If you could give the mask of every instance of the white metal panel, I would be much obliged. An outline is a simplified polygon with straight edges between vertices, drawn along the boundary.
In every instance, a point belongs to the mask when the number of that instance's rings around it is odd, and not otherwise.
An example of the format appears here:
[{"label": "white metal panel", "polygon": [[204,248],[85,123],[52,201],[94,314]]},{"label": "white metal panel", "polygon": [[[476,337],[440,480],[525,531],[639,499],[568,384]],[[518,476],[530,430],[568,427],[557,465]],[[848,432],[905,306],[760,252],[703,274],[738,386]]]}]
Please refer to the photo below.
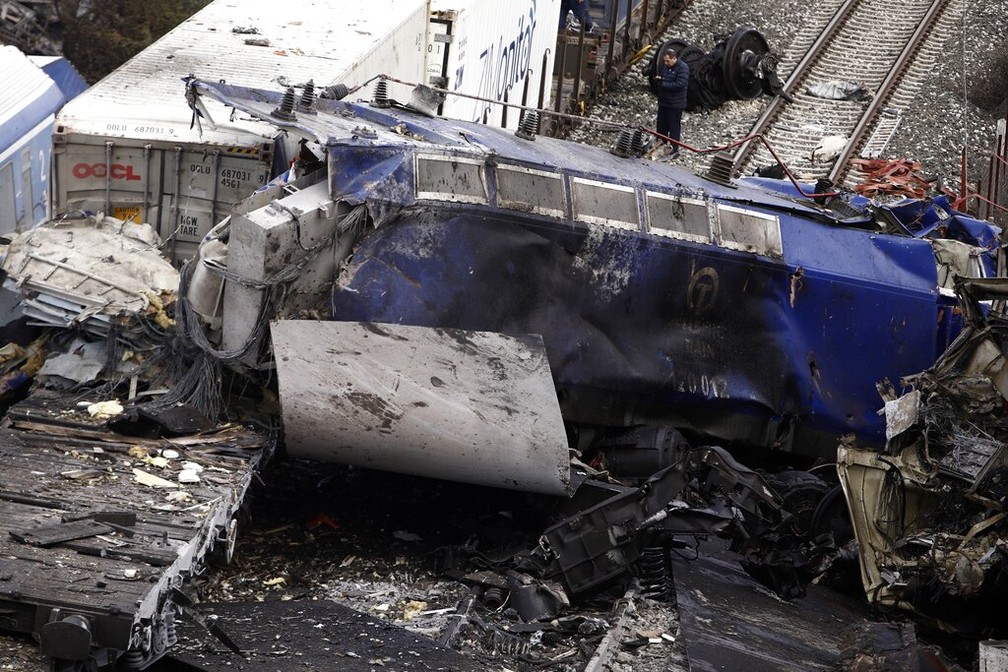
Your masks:
[{"label": "white metal panel", "polygon": [[[0,88],[0,127],[22,115],[49,92],[54,90],[59,93],[55,83],[38,67],[31,62],[20,50],[12,46],[0,46],[0,68],[3,84]],[[42,119],[55,111],[54,109],[46,109],[37,116]],[[33,125],[38,119],[28,122]]]},{"label": "white metal panel", "polygon": [[[355,0],[296,0],[279,4],[270,0],[215,0],[67,105],[56,121],[68,132],[179,142],[236,143],[235,129],[244,129],[269,138],[273,128],[236,119],[233,124],[218,103],[207,101],[219,130],[190,130],[191,112],[185,102],[182,78],[192,74],[207,80],[224,80],[232,84],[282,90],[289,84],[302,84],[312,79],[318,87],[340,82],[352,87],[382,73],[411,82],[422,81],[428,4],[422,0],[385,0],[380,3],[360,3]],[[409,89],[395,90],[389,92],[406,100]]]},{"label": "white metal panel", "polygon": [[[431,24],[427,43],[428,81],[440,69],[448,90],[500,102],[507,94],[508,104],[521,104],[528,79],[527,107],[537,107],[542,87],[543,107],[549,107],[552,82],[553,61],[561,0],[517,0],[506,2],[498,0],[431,0]],[[442,108],[443,116],[472,121],[482,121],[501,126],[503,105],[457,96],[448,96]],[[517,128],[520,117],[519,108],[510,108],[507,114],[507,128]]]},{"label": "white metal panel", "polygon": [[280,320],[271,324],[287,451],[293,455],[443,479],[554,494],[567,494],[570,471],[566,436],[544,346],[539,336],[508,336],[504,334],[371,323]]}]

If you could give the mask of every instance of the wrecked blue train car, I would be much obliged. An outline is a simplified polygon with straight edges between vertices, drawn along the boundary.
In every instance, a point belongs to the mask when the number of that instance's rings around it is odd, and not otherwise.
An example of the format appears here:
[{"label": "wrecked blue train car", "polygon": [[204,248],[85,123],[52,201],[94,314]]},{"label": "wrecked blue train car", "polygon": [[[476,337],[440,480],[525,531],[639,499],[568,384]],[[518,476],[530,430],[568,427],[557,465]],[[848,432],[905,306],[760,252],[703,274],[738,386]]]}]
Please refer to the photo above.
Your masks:
[{"label": "wrecked blue train car", "polygon": [[27,230],[45,221],[49,216],[51,135],[56,113],[64,103],[85,89],[87,85],[66,59],[55,57],[31,57],[12,46],[0,46],[0,68],[5,74],[5,85],[0,92],[0,236]]},{"label": "wrecked blue train car", "polygon": [[[801,185],[759,178],[732,179],[721,169],[706,174],[534,134],[528,122],[517,133],[426,115],[387,99],[352,103],[249,90],[197,81],[190,83],[190,98],[208,95],[305,138],[305,157],[317,146],[316,174],[256,196],[207,238],[190,275],[206,276],[227,263],[227,280],[218,271],[209,308],[205,283],[196,282],[186,291],[206,323],[222,325],[208,340],[231,360],[255,361],[264,315],[453,330],[458,334],[490,333],[540,338],[568,446],[590,454],[589,445],[624,442],[618,435],[639,427],[674,427],[689,438],[726,445],[748,445],[831,459],[842,434],[880,445],[885,440],[877,385],[928,368],[956,335],[960,324],[951,282],[955,276],[986,277],[995,274],[999,229],[952,210],[946,197],[884,205],[842,191],[804,196]],[[386,434],[431,405],[426,396],[400,403],[393,396],[404,376],[444,398],[450,356],[428,361],[411,355],[395,365],[395,382],[372,387],[363,404],[359,386],[388,361],[382,357],[347,384],[349,365],[336,363],[345,331],[314,366],[325,371],[309,394],[325,394],[327,413],[340,406],[360,426],[360,414],[377,421],[361,433]],[[338,444],[353,421],[316,422],[312,443]],[[349,456],[349,447],[338,459],[409,472],[402,457]],[[276,352],[285,425],[292,405],[284,397],[283,362],[297,348],[287,342]],[[447,431],[442,426],[416,445],[431,452]],[[359,357],[364,337],[348,347]],[[313,160],[295,167],[310,171]],[[420,370],[403,373],[411,362]]]}]

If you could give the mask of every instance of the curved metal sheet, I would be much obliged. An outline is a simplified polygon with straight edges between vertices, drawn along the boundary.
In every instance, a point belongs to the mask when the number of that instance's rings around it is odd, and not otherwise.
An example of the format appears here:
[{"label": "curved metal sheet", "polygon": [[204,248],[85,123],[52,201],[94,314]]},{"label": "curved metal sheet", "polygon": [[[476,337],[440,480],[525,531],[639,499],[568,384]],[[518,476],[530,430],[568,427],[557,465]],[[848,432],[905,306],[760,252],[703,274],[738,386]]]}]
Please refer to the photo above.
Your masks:
[{"label": "curved metal sheet", "polygon": [[537,335],[511,336],[495,333],[371,323],[280,320],[271,324],[287,449],[291,455],[449,480],[553,494],[567,494],[569,486],[569,460],[566,436],[544,346]]}]

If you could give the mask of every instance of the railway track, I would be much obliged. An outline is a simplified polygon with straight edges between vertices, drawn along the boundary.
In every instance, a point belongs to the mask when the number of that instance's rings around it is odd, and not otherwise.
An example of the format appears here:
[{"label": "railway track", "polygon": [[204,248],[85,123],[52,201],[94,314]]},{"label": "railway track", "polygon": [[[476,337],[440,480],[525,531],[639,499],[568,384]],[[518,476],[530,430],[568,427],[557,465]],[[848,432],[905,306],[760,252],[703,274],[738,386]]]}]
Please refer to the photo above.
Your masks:
[{"label": "railway track", "polygon": [[[751,135],[762,135],[789,169],[800,179],[813,181],[825,177],[838,184],[847,177],[851,157],[880,154],[898,125],[902,106],[910,99],[936,59],[938,46],[954,22],[954,0],[841,0],[817,37],[797,64],[782,63],[781,73],[788,72],[785,88],[795,100],[790,104],[777,97],[765,110],[751,130]],[[764,144],[752,140],[737,151],[733,159],[736,173],[749,174],[757,167],[776,163]],[[854,93],[844,100],[810,94],[810,87],[828,87],[832,82],[839,95],[848,81],[859,84],[864,95]]]}]

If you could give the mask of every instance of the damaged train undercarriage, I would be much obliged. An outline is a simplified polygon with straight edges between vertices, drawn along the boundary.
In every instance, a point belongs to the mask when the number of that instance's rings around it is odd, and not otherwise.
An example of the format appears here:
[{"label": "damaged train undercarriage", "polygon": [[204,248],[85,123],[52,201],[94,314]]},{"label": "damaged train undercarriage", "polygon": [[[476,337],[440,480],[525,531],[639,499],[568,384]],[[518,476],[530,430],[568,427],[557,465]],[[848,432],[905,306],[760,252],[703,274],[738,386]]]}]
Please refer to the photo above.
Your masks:
[{"label": "damaged train undercarriage", "polygon": [[[300,140],[301,153],[289,172],[247,199],[208,235],[180,275],[159,257],[148,227],[100,216],[64,217],[12,241],[2,267],[32,323],[81,335],[78,342],[49,334],[34,350],[50,352],[45,364],[23,352],[8,361],[6,387],[13,395],[33,381],[104,390],[142,415],[146,404],[197,411],[202,420],[282,419],[286,453],[292,456],[547,495],[559,503],[535,545],[497,564],[501,574],[467,581],[481,585],[480,599],[500,600],[502,584],[524,622],[554,618],[572,603],[640,581],[686,538],[723,536],[747,573],[788,600],[856,556],[869,603],[913,613],[920,623],[981,638],[1005,636],[987,610],[1002,598],[1006,486],[1003,309],[1008,294],[997,227],[952,209],[945,195],[884,205],[852,193],[763,178],[724,179],[535,135],[534,119],[515,133],[436,117],[388,98],[380,79],[371,102],[316,100],[309,85],[297,96],[192,80],[186,93],[197,123],[215,123],[202,99],[215,99],[241,114],[268,121]],[[138,670],[161,656],[133,640]],[[950,605],[970,605],[976,623],[944,616]],[[783,471],[745,467],[755,449]],[[913,391],[899,396],[883,380]],[[80,623],[63,615],[69,633]]]}]

